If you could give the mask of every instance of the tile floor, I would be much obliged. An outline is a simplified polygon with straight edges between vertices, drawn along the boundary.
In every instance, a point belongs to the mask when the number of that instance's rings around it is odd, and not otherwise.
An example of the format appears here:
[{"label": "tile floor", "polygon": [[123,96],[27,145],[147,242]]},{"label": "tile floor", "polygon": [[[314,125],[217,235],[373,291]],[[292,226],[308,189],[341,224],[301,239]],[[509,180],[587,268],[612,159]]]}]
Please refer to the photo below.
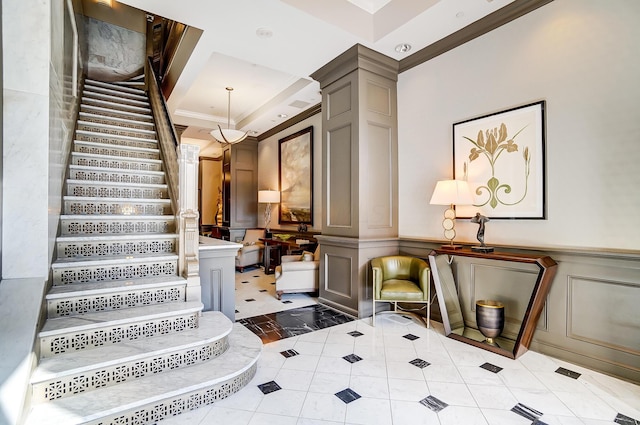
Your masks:
[{"label": "tile floor", "polygon": [[[251,425],[310,425],[363,424],[367,425],[472,424],[530,424],[569,425],[640,424],[640,387],[590,370],[530,351],[515,361],[444,337],[437,321],[427,330],[422,323],[400,314],[379,315],[375,328],[370,326],[370,319],[353,320],[289,337],[265,344],[254,379],[244,389],[224,400],[161,422],[162,425],[194,424]],[[292,304],[297,303],[314,306],[315,298],[286,295],[278,302],[269,287],[274,275],[266,276],[259,270],[237,274],[237,306],[239,319],[253,312],[266,313],[269,308],[258,305],[262,299],[273,308],[290,310],[291,316],[307,309]]]}]

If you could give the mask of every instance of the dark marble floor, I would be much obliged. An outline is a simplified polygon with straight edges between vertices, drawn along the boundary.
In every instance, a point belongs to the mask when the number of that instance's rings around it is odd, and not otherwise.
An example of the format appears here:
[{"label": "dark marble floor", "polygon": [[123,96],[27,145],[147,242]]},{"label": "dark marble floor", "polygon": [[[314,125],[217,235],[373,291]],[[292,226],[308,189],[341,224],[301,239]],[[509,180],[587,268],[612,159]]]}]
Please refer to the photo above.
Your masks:
[{"label": "dark marble floor", "polygon": [[251,317],[238,320],[239,322],[261,338],[263,343],[267,343],[299,335],[337,325],[349,322],[355,319],[342,313],[322,305],[316,304],[284,311]]}]

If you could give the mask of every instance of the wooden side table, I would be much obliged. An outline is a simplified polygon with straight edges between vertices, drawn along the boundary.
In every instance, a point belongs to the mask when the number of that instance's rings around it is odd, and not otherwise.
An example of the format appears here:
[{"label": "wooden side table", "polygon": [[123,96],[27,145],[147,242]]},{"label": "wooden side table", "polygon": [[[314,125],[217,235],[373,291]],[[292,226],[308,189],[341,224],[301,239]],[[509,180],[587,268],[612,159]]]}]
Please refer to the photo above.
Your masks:
[{"label": "wooden side table", "polygon": [[264,270],[265,274],[274,274],[276,266],[280,265],[281,261],[282,251],[282,244],[276,242],[272,239],[265,238],[259,240],[264,243],[263,258],[263,262]]}]

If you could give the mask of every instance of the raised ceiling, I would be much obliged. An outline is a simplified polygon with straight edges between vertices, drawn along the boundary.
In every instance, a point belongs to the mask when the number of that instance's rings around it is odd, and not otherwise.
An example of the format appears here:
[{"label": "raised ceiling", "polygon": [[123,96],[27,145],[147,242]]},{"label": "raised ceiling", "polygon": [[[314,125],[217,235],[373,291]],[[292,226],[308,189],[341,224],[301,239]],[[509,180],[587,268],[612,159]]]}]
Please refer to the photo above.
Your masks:
[{"label": "raised ceiling", "polygon": [[[128,5],[199,28],[203,33],[168,100],[168,105],[174,122],[187,127],[182,137],[200,139],[203,150],[217,147],[208,132],[219,124],[225,127],[227,122],[227,85],[234,88],[231,99],[231,126],[257,136],[264,133],[288,119],[321,102],[319,85],[308,76],[349,48],[358,43],[395,59],[400,60],[509,4],[513,0],[188,0],[118,0]],[[401,44],[410,44],[409,52],[398,52],[395,47]]]}]

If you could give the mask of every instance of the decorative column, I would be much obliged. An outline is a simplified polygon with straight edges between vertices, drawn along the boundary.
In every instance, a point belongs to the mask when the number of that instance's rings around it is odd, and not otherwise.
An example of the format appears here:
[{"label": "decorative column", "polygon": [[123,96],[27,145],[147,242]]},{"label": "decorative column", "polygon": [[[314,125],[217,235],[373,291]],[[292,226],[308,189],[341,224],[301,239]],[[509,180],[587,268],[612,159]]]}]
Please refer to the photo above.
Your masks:
[{"label": "decorative column", "polygon": [[198,257],[199,247],[198,222],[199,217],[197,193],[198,181],[198,163],[199,145],[180,144],[177,148],[179,175],[179,197],[178,201],[179,209],[177,219],[179,226],[179,240],[178,244],[179,262],[179,274],[188,280],[186,294],[187,301],[201,301],[201,289],[199,273],[199,261]]},{"label": "decorative column", "polygon": [[372,312],[372,286],[369,274],[369,260],[378,256],[396,254],[398,250],[397,89],[398,61],[360,45],[355,45],[311,75],[320,83],[322,94],[322,164],[323,168],[322,199],[322,235],[318,237],[321,249],[320,290],[319,298],[324,303],[361,318],[370,316]]}]

